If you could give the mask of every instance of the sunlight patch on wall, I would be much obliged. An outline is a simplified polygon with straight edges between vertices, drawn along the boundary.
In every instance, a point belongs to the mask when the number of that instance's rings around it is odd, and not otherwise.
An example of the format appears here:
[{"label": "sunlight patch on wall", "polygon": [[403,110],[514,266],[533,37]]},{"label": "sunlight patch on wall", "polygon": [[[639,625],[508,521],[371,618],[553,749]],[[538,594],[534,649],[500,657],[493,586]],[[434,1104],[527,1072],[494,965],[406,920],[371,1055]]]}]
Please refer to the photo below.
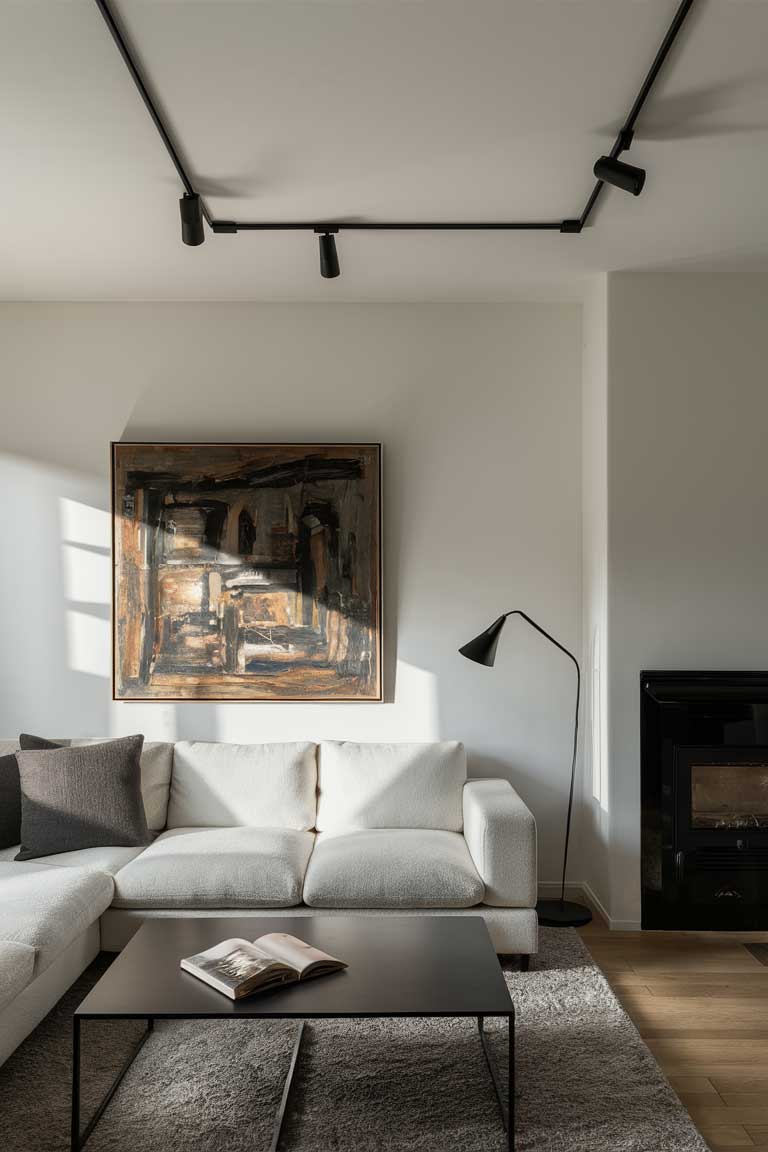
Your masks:
[{"label": "sunlight patch on wall", "polygon": [[109,513],[69,498],[60,498],[60,516],[62,541],[106,549],[107,555],[111,547],[111,529]]},{"label": "sunlight patch on wall", "polygon": [[65,542],[62,546],[62,558],[64,577],[64,587],[66,599],[71,602],[110,605],[110,556],[90,551],[78,545]]},{"label": "sunlight patch on wall", "polygon": [[72,670],[101,677],[109,677],[111,648],[110,639],[110,621],[71,607],[66,610],[66,625],[68,664]]},{"label": "sunlight patch on wall", "polygon": [[60,497],[59,513],[66,620],[67,662],[72,670],[101,677],[110,677],[111,647],[109,606],[111,602],[111,527],[109,514],[102,510],[67,497]]}]

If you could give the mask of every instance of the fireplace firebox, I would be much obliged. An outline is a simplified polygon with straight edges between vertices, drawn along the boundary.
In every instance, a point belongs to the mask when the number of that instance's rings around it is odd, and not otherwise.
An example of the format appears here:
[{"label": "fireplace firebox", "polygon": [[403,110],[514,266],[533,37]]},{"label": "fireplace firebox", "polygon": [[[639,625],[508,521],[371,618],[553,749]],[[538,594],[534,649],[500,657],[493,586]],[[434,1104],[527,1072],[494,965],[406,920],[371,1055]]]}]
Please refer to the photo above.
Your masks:
[{"label": "fireplace firebox", "polygon": [[698,672],[644,671],[641,678],[642,927],[652,929],[691,929],[744,930],[768,928],[768,672]]}]

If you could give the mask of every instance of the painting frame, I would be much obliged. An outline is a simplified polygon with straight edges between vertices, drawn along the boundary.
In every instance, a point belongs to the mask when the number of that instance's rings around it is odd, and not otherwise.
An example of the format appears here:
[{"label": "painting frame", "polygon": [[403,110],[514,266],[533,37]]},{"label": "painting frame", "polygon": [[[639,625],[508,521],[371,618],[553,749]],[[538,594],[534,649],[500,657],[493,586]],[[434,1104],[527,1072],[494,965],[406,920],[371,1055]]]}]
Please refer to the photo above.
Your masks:
[{"label": "painting frame", "polygon": [[[383,533],[383,444],[379,441],[220,441],[120,440],[110,442],[111,593],[111,685],[113,701],[123,703],[304,703],[381,703],[384,699],[384,673],[383,606],[384,584]],[[234,694],[211,691],[181,695],[176,692],[131,693],[121,687],[119,664],[121,656],[118,613],[121,554],[118,542],[118,529],[123,514],[119,503],[117,454],[132,449],[194,450],[204,454],[206,450],[244,450],[258,452],[300,452],[313,453],[333,451],[349,454],[362,451],[371,455],[373,494],[371,509],[373,520],[372,541],[375,554],[371,562],[372,598],[370,626],[372,630],[375,672],[371,691],[327,694],[263,694],[257,691]]]}]

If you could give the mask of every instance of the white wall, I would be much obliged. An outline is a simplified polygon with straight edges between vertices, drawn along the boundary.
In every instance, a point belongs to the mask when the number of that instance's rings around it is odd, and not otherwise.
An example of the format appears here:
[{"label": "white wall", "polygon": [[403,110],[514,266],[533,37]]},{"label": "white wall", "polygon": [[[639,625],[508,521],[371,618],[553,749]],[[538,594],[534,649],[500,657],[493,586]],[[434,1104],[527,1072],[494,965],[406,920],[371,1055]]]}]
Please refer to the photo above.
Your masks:
[{"label": "white wall", "polygon": [[642,669],[762,669],[768,667],[768,534],[766,528],[768,391],[768,264],[755,263],[734,267],[719,265],[609,276],[608,405],[608,539],[611,880],[610,912],[617,925],[640,920],[640,877],[639,674]]},{"label": "white wall", "polygon": [[[557,879],[566,793],[573,684],[570,663],[517,620],[509,623],[494,671],[463,661],[455,649],[507,608],[522,607],[576,652],[581,648],[581,569],[580,316],[576,305],[420,306],[92,305],[0,305],[3,417],[0,433],[0,602],[4,606],[0,669],[0,735],[26,729],[53,736],[143,732],[149,737],[253,740],[332,737],[409,739],[460,738],[468,744],[473,774],[503,774],[513,780],[540,820],[540,879]],[[381,705],[113,704],[109,676],[109,542],[108,443],[120,439],[379,440],[384,444],[385,502],[385,702]],[[580,880],[577,855],[570,875]]]},{"label": "white wall", "polygon": [[608,670],[607,435],[608,361],[608,306],[607,277],[603,273],[594,282],[584,300],[582,334],[582,408],[583,572],[582,629],[583,635],[582,668],[584,691],[582,714],[583,742],[583,781],[582,832],[584,847],[582,873],[592,895],[605,914],[610,904],[609,828],[610,786],[608,767],[608,711],[607,704]]}]

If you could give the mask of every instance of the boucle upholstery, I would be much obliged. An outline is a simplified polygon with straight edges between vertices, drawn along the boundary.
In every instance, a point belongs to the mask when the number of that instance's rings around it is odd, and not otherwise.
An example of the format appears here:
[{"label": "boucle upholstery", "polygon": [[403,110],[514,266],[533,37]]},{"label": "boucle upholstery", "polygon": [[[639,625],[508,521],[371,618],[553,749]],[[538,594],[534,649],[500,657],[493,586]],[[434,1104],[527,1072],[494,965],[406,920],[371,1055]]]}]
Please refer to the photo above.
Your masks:
[{"label": "boucle upholstery", "polygon": [[421,828],[460,832],[462,828],[462,790],[466,777],[466,758],[463,744],[456,742],[426,743],[379,743],[323,742],[319,748],[317,830],[324,832],[371,828]]},{"label": "boucle upholstery", "polygon": [[164,833],[134,860],[116,874],[114,907],[169,908],[237,908],[288,907],[300,903],[304,876],[314,839],[313,833],[288,829],[240,827],[232,828],[193,828],[174,828]]},{"label": "boucle upholstery", "polygon": [[168,828],[245,826],[283,828],[305,831],[315,827],[317,770],[315,745],[311,743],[225,744],[186,741],[176,743],[167,824]]},{"label": "boucle upholstery", "polygon": [[39,974],[73,941],[84,932],[111,904],[114,888],[113,878],[102,872],[88,872],[81,868],[58,868],[35,861],[31,862],[0,862],[0,935],[3,939],[26,944],[36,949],[35,975]]},{"label": "boucle upholstery", "polygon": [[448,831],[398,828],[394,829],[372,829],[348,833],[323,833],[318,835],[304,883],[304,902],[311,907],[326,908],[461,908],[476,905],[483,900],[484,889],[461,834]]},{"label": "boucle upholstery", "polygon": [[35,963],[36,953],[34,947],[20,942],[0,939],[0,1011],[24,989],[32,979]]},{"label": "boucle upholstery", "polygon": [[509,782],[503,779],[470,780],[465,784],[463,795],[464,819],[464,837],[476,868],[485,886],[485,903],[492,906],[515,907],[533,907],[536,902],[536,829],[534,817]]}]

